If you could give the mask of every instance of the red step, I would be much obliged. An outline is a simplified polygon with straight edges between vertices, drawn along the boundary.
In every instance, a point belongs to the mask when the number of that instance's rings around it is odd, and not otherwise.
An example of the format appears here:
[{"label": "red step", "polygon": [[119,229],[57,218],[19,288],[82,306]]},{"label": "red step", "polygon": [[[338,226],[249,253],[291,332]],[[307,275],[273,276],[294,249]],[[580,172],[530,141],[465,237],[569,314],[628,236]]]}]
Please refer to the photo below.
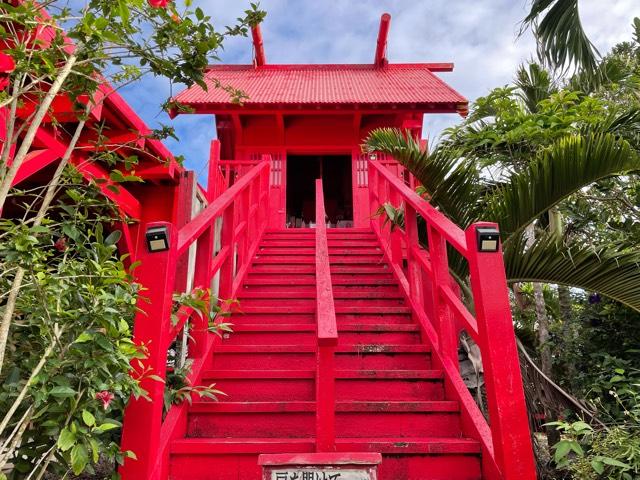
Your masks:
[{"label": "red step", "polygon": [[[300,255],[309,256],[315,259],[315,245],[311,246],[284,247],[264,247],[259,249],[256,254],[257,257],[266,256],[298,256]],[[349,256],[374,255],[378,256],[382,255],[382,250],[377,247],[371,247],[367,248],[363,247],[352,247],[350,248],[334,246],[329,246],[329,251],[330,255],[341,256]]]},{"label": "red step", "polygon": [[[336,393],[338,400],[377,402],[388,401],[399,401],[412,402],[430,400],[443,400],[444,396],[442,371],[433,370],[389,370],[385,371],[365,370],[337,370],[336,375]],[[225,393],[223,400],[237,402],[313,401],[315,397],[315,370],[223,370],[217,369],[205,372],[203,379],[204,384],[216,383],[216,388]]]},{"label": "red step", "polygon": [[[297,302],[299,303],[277,301],[265,302],[267,304],[257,304],[246,301],[239,306],[240,313],[249,314],[315,314],[316,309],[315,302]],[[370,305],[366,304],[360,305],[354,305],[353,302],[347,302],[341,305],[336,304],[335,308],[336,314],[366,314],[371,315],[410,314],[410,309],[402,304],[392,306],[384,304],[376,305]]]},{"label": "red step", "polygon": [[[298,255],[293,254],[289,255],[280,255],[276,254],[270,255],[263,255],[259,253],[253,260],[253,265],[262,265],[266,264],[283,265],[313,264],[315,269],[315,256],[302,254]],[[334,255],[330,254],[330,263],[333,265],[375,265],[383,263],[382,253],[373,253],[375,254],[353,255]]]},{"label": "red step", "polygon": [[[222,369],[264,369],[266,365],[277,370],[289,369],[296,370],[307,370],[315,368],[315,346],[279,345],[222,345],[218,346],[213,357],[213,368]],[[427,347],[423,345],[374,345],[365,346],[358,345],[354,346],[339,346],[336,350],[335,366],[339,369],[364,370],[380,369],[385,370],[412,369],[421,369],[430,368],[430,355]]]},{"label": "red step", "polygon": [[[270,286],[248,287],[243,288],[239,294],[241,306],[243,299],[272,299],[276,298],[291,299],[311,299],[315,301],[316,295],[316,289],[313,287],[307,287],[302,285],[295,288],[288,286]],[[333,287],[334,299],[402,299],[403,297],[398,288],[394,286],[370,287],[357,287]]]},{"label": "red step", "polygon": [[[221,404],[221,408],[213,402],[199,402],[190,409],[187,427],[187,437],[251,437],[300,438],[313,436],[315,428],[315,402],[290,402],[237,403],[232,406]],[[458,408],[456,402],[423,402],[397,408],[395,403],[384,402],[363,404],[367,407],[351,402],[342,402],[336,413],[336,437],[369,437],[372,431],[377,431],[381,437],[432,436],[436,433],[443,436],[455,436],[460,429]]]},{"label": "red step", "polygon": [[[315,311],[303,313],[277,312],[266,311],[254,313],[240,312],[234,314],[230,320],[234,325],[251,324],[313,324],[315,327]],[[350,324],[354,323],[365,324],[406,324],[412,322],[410,314],[406,313],[394,314],[379,314],[337,313],[336,318],[339,327],[343,324]]]},{"label": "red step", "polygon": [[[233,326],[234,333],[225,335],[224,344],[229,345],[262,345],[271,344],[274,340],[274,334],[277,335],[278,343],[285,345],[315,345],[317,341],[316,336],[316,326],[310,323],[306,324],[254,324],[243,323]],[[346,324],[339,327],[339,343],[344,345],[363,344],[420,344],[420,335],[416,325],[384,325]]]},{"label": "red step", "polygon": [[[478,442],[470,439],[433,437],[427,438],[371,438],[342,438],[337,440],[337,450],[343,452],[364,451],[379,452],[383,454],[383,461],[379,468],[378,480],[481,480],[481,469],[479,456],[480,448]],[[313,452],[315,448],[314,438],[212,438],[187,438],[174,441],[171,446],[170,480],[257,480],[261,478],[261,470],[257,463],[258,453],[300,453]]]}]

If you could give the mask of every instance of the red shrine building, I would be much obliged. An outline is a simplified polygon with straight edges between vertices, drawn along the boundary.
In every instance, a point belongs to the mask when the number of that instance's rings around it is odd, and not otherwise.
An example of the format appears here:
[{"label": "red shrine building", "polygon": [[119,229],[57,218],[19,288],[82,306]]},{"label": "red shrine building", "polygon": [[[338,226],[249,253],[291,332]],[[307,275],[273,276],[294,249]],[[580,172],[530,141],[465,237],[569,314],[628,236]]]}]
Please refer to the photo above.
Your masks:
[{"label": "red shrine building", "polygon": [[[221,145],[221,163],[230,169],[235,178],[265,155],[270,155],[272,164],[272,191],[269,226],[274,228],[307,226],[314,221],[314,183],[316,178],[323,178],[327,215],[332,226],[366,227],[369,220],[367,184],[367,156],[362,153],[361,144],[371,130],[381,127],[393,127],[407,130],[417,137],[421,135],[424,115],[432,113],[467,113],[467,100],[438,77],[436,73],[452,71],[453,63],[390,64],[386,56],[390,16],[386,15],[382,18],[375,56],[371,64],[320,64],[280,65],[267,63],[260,30],[254,30],[254,65],[211,65],[206,74],[207,90],[195,86],[178,95],[175,100],[195,114],[215,114],[217,136]],[[227,91],[215,87],[219,84],[241,90],[249,97],[240,104],[232,102]]]},{"label": "red shrine building", "polygon": [[[372,129],[394,126],[419,139],[426,113],[467,114],[467,101],[437,75],[454,69],[449,63],[392,64],[386,56],[390,15],[382,17],[373,63],[358,65],[274,65],[267,63],[260,28],[253,28],[254,64],[211,66],[206,73],[209,90],[194,86],[176,96],[176,113],[215,114],[216,138],[211,145],[207,188],[198,186],[193,173],[182,168],[118,94],[105,85],[87,120],[110,139],[129,138],[141,159],[136,172],[145,182],[113,186],[106,166],[90,160],[86,147],[70,160],[87,180],[93,180],[129,219],[115,226],[124,232],[117,248],[139,264],[134,273],[143,293],[134,323],[134,340],[147,348],[147,358],[132,366],[149,398],[130,399],[124,416],[121,448],[135,453],[119,471],[125,480],[535,480],[536,472],[497,224],[479,222],[462,229],[415,192],[415,181],[390,155],[362,153],[362,141]],[[48,181],[71,139],[46,121],[14,183],[23,187]],[[196,396],[163,412],[165,384],[156,380],[181,361],[173,355],[181,341],[190,366],[188,381],[195,386],[212,384],[226,394],[216,401]],[[482,411],[461,377],[458,361],[459,338],[463,330],[481,349],[487,407]],[[185,306],[174,312],[174,293],[190,292],[222,311],[212,320]],[[454,251],[468,263],[469,297],[463,303],[458,286],[449,273],[449,257]],[[404,224],[392,229],[376,211],[387,202],[404,211]],[[51,115],[74,122],[67,98],[53,104]],[[215,85],[232,86],[248,96],[240,104]],[[89,148],[96,139],[82,137],[80,144]],[[232,323],[232,333],[220,329],[220,323]]]}]

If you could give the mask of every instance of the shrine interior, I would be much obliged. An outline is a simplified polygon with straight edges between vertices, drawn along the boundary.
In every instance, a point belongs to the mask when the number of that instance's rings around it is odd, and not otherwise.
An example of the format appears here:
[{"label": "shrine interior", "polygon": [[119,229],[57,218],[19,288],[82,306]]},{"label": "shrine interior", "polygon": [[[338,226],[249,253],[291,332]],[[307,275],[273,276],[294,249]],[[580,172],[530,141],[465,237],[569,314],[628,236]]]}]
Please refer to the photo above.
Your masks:
[{"label": "shrine interior", "polygon": [[315,180],[321,178],[324,186],[325,205],[328,221],[332,227],[343,228],[353,226],[353,206],[351,168],[352,160],[350,155],[288,155],[287,160],[286,202],[287,208],[287,226],[291,228],[309,227],[310,222],[315,221]]}]

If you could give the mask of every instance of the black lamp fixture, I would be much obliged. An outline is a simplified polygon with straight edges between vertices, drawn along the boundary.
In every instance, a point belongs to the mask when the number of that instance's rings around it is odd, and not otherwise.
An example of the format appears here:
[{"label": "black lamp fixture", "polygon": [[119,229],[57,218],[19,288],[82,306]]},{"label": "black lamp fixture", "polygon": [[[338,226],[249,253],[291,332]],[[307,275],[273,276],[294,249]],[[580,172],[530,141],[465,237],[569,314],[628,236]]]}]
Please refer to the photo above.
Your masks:
[{"label": "black lamp fixture", "polygon": [[155,227],[147,228],[146,234],[146,238],[148,250],[153,253],[165,251],[169,249],[169,235],[168,228],[164,226],[159,226]]},{"label": "black lamp fixture", "polygon": [[497,228],[493,227],[477,227],[476,230],[477,247],[479,252],[497,252],[499,248],[500,241],[499,232]]}]

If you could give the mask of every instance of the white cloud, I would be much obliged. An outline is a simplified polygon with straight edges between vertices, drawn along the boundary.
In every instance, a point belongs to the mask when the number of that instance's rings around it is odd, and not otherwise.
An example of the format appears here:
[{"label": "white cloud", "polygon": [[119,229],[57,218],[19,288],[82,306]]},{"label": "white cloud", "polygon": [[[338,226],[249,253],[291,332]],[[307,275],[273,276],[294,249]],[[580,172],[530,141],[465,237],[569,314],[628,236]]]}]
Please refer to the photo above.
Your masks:
[{"label": "white cloud", "polygon": [[[268,63],[370,63],[373,58],[379,18],[384,11],[392,14],[388,53],[391,62],[453,61],[456,66],[452,74],[441,74],[443,79],[471,100],[487,93],[490,89],[510,82],[517,65],[535,54],[534,42],[528,33],[517,39],[518,32],[528,4],[528,0],[345,0],[321,1],[299,0],[262,0],[261,5],[268,13],[262,27]],[[171,149],[186,156],[188,167],[198,171],[208,158],[209,141],[215,134],[211,118],[186,115],[171,121],[164,114],[158,115],[158,104],[168,95],[168,85],[164,80],[149,78],[139,85],[127,89],[123,94],[151,126],[160,121],[175,125],[182,143],[166,142]],[[603,54],[617,43],[631,38],[631,22],[634,16],[640,16],[640,0],[580,0],[581,14],[585,30]],[[234,22],[247,7],[248,1],[200,0],[195,2],[212,17],[219,29]],[[224,63],[250,63],[252,49],[250,38],[229,38],[220,56]],[[426,133],[431,139],[445,127],[460,120],[456,115],[428,116]]]}]

